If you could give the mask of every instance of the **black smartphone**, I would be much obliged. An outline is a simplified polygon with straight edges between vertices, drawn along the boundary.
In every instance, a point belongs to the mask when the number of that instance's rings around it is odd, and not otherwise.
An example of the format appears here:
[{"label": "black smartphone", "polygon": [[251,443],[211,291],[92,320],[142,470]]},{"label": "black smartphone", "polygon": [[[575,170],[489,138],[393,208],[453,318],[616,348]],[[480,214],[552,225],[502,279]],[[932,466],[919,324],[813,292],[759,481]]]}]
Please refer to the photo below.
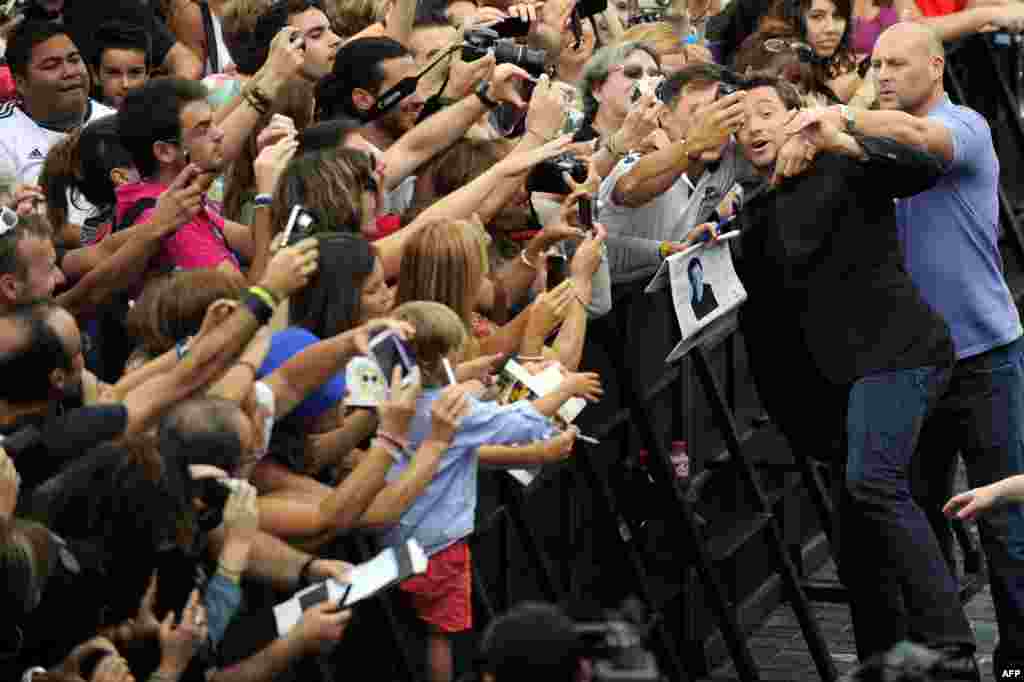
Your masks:
[{"label": "black smartphone", "polygon": [[719,98],[725,97],[738,91],[739,88],[734,84],[724,82],[720,82],[718,87],[717,96]]},{"label": "black smartphone", "polygon": [[591,232],[594,226],[593,201],[591,197],[587,196],[583,196],[579,198],[578,209],[578,216],[581,224],[586,232]]},{"label": "black smartphone", "polygon": [[301,32],[297,31],[291,35],[291,43],[299,49],[305,49],[305,40]]},{"label": "black smartphone", "polygon": [[529,22],[518,17],[510,16],[496,22],[487,27],[496,32],[502,38],[520,37],[528,35],[530,26]]},{"label": "black smartphone", "polygon": [[299,597],[300,606],[303,612],[327,600],[329,597],[328,587],[326,581],[316,588],[305,593]]},{"label": "black smartphone", "polygon": [[554,289],[566,280],[569,275],[569,264],[567,259],[564,254],[559,252],[547,255],[547,288],[549,291]]}]

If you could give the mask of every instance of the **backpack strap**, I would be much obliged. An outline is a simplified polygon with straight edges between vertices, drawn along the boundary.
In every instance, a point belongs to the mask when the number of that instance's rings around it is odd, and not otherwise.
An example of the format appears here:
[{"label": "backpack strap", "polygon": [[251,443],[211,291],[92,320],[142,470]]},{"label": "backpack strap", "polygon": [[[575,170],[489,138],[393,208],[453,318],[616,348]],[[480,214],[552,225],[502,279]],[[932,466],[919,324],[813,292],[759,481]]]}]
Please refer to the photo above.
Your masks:
[{"label": "backpack strap", "polygon": [[113,223],[111,232],[118,232],[133,225],[145,211],[155,207],[157,199],[153,197],[146,197],[138,200],[128,208],[120,221]]}]

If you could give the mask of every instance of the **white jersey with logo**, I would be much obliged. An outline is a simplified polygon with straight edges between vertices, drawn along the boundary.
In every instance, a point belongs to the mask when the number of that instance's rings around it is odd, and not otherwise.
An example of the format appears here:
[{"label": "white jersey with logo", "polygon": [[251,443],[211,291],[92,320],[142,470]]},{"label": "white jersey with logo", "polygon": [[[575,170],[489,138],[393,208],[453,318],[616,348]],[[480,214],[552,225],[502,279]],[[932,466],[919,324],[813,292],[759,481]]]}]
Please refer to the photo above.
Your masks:
[{"label": "white jersey with logo", "polygon": [[[37,184],[44,162],[50,148],[65,138],[67,132],[45,127],[32,119],[13,101],[0,105],[0,175],[12,176],[17,184]],[[69,223],[81,225],[94,209],[82,197],[76,197],[74,203],[69,201]],[[89,99],[86,123],[116,113],[113,109]]]}]

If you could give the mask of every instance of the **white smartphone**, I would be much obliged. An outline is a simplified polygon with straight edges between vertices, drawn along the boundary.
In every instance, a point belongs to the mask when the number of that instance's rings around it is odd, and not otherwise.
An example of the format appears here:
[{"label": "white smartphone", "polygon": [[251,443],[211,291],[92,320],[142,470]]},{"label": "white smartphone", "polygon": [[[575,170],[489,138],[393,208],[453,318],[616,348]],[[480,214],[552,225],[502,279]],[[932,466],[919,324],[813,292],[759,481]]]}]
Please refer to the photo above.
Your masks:
[{"label": "white smartphone", "polygon": [[442,363],[449,381],[449,385],[453,385],[457,383],[456,377],[451,365],[447,358],[442,358]]},{"label": "white smartphone", "polygon": [[281,248],[288,247],[309,236],[309,229],[315,221],[314,217],[300,205],[295,205],[291,211],[288,220],[284,229],[284,236],[281,243]]}]

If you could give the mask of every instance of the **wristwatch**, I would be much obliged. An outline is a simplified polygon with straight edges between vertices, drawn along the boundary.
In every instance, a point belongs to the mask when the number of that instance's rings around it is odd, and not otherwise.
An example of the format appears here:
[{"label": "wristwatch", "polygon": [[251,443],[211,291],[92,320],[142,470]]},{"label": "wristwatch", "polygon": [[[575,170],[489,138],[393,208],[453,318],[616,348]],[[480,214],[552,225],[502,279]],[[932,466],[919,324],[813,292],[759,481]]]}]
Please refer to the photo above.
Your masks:
[{"label": "wristwatch", "polygon": [[856,121],[853,112],[849,106],[844,104],[839,106],[843,120],[846,133],[853,133],[854,131]]},{"label": "wristwatch", "polygon": [[490,85],[489,81],[486,80],[479,83],[474,93],[488,109],[494,109],[499,106],[499,103],[488,96],[488,93]]}]

